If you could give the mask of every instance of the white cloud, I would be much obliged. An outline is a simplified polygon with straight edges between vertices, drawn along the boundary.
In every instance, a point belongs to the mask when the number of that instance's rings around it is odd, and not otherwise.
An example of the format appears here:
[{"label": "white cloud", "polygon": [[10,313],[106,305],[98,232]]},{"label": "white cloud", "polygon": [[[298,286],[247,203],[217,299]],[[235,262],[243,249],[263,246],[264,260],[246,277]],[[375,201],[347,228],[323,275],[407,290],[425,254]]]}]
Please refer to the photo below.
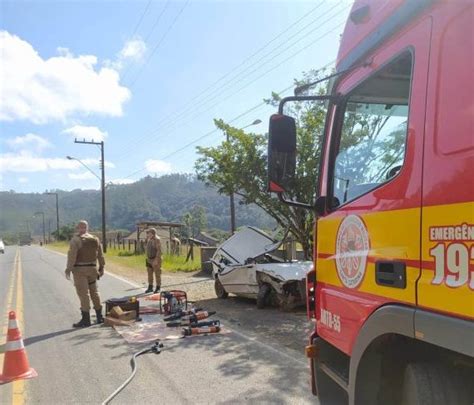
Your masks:
[{"label": "white cloud", "polygon": [[147,49],[145,42],[140,38],[137,37],[126,42],[123,47],[117,55],[115,61],[106,61],[105,65],[113,69],[118,70],[122,70],[126,63],[133,62],[141,62],[144,56]]},{"label": "white cloud", "polygon": [[117,179],[112,180],[109,182],[115,185],[126,184],[131,184],[135,182],[135,180],[125,178],[121,179],[119,178]]},{"label": "white cloud", "polygon": [[26,147],[32,147],[34,151],[40,152],[44,149],[51,147],[52,145],[48,140],[38,135],[31,133],[29,133],[23,136],[18,136],[14,138],[5,140],[6,142],[11,148],[16,149],[22,149]]},{"label": "white cloud", "polygon": [[152,173],[163,174],[170,173],[172,168],[170,163],[158,160],[157,160],[150,159],[145,162],[145,167],[148,172]]},{"label": "white cloud", "polygon": [[133,60],[141,60],[145,53],[147,48],[145,42],[139,38],[129,40],[125,43],[123,48],[119,53],[118,58],[122,60],[130,59]]},{"label": "white cloud", "polygon": [[119,83],[119,73],[111,67],[97,67],[97,57],[92,55],[83,55],[75,56],[68,50],[64,48],[58,48],[58,55],[44,60],[31,45],[17,36],[11,34],[6,31],[0,31],[0,64],[2,68],[2,90],[0,94],[0,121],[28,120],[38,125],[53,121],[62,121],[73,115],[86,115],[97,114],[109,116],[121,116],[123,112],[123,105],[130,97],[130,91]]},{"label": "white cloud", "polygon": [[86,126],[76,125],[72,127],[62,131],[62,133],[71,135],[75,138],[81,139],[85,139],[88,141],[94,140],[99,142],[104,140],[108,136],[108,132],[102,131],[98,128],[93,126]]},{"label": "white cloud", "polygon": [[30,180],[26,177],[19,177],[18,180],[19,183],[26,183]]},{"label": "white cloud", "polygon": [[77,180],[85,180],[98,179],[90,172],[87,171],[82,173],[77,174],[73,173],[69,173],[68,176],[70,179]]},{"label": "white cloud", "polygon": [[[42,172],[50,170],[76,170],[84,167],[76,160],[70,160],[66,158],[48,158],[35,156],[30,153],[25,151],[14,154],[12,153],[0,154],[0,173],[7,172],[16,172],[20,173],[25,172]],[[100,162],[96,159],[88,158],[80,160],[87,166],[98,166]],[[116,167],[113,163],[105,161],[105,166],[111,168]]]}]

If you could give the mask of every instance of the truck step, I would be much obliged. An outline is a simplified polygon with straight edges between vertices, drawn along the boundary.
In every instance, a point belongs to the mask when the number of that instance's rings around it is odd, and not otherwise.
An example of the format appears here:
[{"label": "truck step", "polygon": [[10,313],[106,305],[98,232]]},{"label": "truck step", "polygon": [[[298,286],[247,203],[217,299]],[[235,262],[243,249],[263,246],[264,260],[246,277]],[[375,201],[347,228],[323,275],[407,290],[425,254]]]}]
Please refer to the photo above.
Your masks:
[{"label": "truck step", "polygon": [[343,389],[347,392],[348,392],[348,380],[347,376],[343,375],[340,371],[333,368],[325,363],[322,362],[318,364],[319,369],[323,372],[335,382]]}]

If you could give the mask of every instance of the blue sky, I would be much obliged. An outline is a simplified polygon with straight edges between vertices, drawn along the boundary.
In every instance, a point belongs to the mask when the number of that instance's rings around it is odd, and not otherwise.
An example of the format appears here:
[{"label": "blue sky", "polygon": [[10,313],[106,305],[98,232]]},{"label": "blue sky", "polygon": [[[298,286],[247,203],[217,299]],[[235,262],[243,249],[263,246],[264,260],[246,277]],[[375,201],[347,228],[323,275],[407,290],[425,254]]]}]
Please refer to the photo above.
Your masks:
[{"label": "blue sky", "polygon": [[79,163],[65,158],[68,154],[78,159],[99,175],[99,150],[96,146],[74,144],[74,137],[105,141],[106,181],[118,183],[133,182],[146,175],[160,175],[173,172],[193,172],[196,145],[215,146],[223,140],[223,134],[215,130],[212,118],[221,118],[237,127],[246,127],[258,118],[263,123],[246,128],[251,132],[264,133],[273,108],[262,104],[262,100],[275,91],[287,90],[282,95],[292,94],[291,83],[305,71],[326,65],[335,59],[341,32],[350,8],[350,1],[322,0],[304,1],[204,1],[200,0],[166,1],[30,1],[0,1],[0,189],[21,192],[40,192],[51,189],[99,188],[98,180]]}]

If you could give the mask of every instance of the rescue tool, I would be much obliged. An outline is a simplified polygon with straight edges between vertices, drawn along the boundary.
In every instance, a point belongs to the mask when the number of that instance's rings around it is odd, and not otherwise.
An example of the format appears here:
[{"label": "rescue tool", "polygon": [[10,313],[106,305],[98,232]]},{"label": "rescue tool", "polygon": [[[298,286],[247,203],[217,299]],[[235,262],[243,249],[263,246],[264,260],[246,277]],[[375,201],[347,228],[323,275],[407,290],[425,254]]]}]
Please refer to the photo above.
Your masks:
[{"label": "rescue tool", "polygon": [[165,322],[172,321],[179,319],[187,315],[191,315],[203,310],[202,308],[191,308],[193,309],[179,311],[179,312],[175,314],[164,318],[164,320]]},{"label": "rescue tool", "polygon": [[191,327],[183,328],[183,336],[187,336],[204,334],[217,333],[221,330],[220,326],[204,326],[202,327]]}]

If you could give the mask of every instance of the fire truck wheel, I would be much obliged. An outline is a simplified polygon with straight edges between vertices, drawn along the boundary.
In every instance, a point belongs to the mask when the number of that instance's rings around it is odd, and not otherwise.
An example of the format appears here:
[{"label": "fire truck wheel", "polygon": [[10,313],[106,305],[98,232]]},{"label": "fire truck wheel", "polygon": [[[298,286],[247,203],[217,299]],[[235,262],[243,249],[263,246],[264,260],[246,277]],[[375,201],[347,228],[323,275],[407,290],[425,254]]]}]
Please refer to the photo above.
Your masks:
[{"label": "fire truck wheel", "polygon": [[223,286],[219,279],[216,279],[215,281],[215,285],[214,285],[216,296],[221,299],[224,299],[228,297],[228,293]]},{"label": "fire truck wheel", "polygon": [[434,363],[409,363],[405,370],[402,391],[402,399],[401,404],[406,405],[417,405],[466,404],[471,404],[469,397],[469,389],[464,383],[464,378],[458,373],[454,369]]},{"label": "fire truck wheel", "polygon": [[257,308],[260,309],[264,309],[267,304],[268,300],[271,290],[271,286],[265,283],[260,286],[257,296]]}]

